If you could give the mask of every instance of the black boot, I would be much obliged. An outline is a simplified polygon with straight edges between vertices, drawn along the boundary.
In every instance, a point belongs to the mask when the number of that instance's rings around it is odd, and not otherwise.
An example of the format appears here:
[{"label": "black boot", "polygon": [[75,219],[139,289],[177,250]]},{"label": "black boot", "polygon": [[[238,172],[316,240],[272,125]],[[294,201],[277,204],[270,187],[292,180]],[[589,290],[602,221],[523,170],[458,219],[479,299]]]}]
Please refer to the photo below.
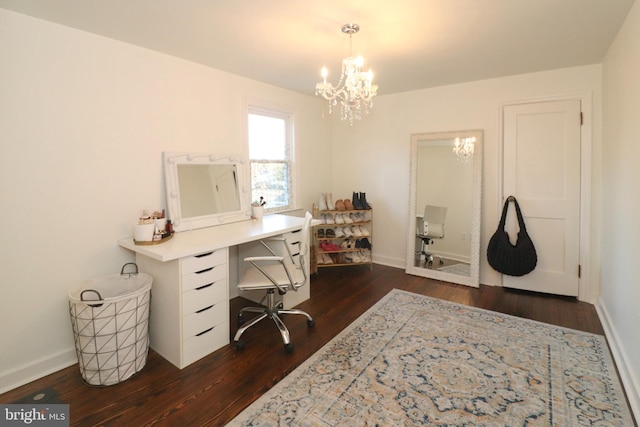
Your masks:
[{"label": "black boot", "polygon": [[361,202],[357,192],[353,192],[352,200],[352,204],[353,204],[355,210],[361,210],[365,209],[365,208]]},{"label": "black boot", "polygon": [[362,192],[361,192],[359,196],[360,203],[362,207],[362,209],[368,210],[372,208],[371,207],[366,200],[366,194]]}]

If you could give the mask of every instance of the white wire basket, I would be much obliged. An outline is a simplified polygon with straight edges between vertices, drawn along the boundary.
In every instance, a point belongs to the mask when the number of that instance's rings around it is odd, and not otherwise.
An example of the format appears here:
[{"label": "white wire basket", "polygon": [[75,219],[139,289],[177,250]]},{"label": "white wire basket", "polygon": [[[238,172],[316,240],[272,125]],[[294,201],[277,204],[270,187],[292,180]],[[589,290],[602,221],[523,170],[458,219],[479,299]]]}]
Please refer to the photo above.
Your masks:
[{"label": "white wire basket", "polygon": [[[83,379],[88,385],[107,386],[122,382],[138,372],[145,366],[149,347],[148,326],[150,295],[153,278],[146,273],[138,273],[136,264],[130,263],[123,265],[121,273],[93,279],[69,291],[69,308],[79,366]],[[128,265],[135,265],[135,272],[129,273],[123,272]]]}]

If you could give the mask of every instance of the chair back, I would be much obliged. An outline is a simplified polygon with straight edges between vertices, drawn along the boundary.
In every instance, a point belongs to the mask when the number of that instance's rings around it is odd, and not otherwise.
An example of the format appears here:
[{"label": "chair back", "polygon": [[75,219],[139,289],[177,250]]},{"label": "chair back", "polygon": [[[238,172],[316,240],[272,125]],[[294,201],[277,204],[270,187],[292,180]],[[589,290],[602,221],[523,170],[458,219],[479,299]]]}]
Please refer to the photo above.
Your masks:
[{"label": "chair back", "polygon": [[444,227],[447,211],[447,207],[434,206],[426,204],[423,218],[425,226],[424,234],[428,237],[439,238],[444,238]]},{"label": "chair back", "polygon": [[300,257],[304,257],[308,253],[309,249],[310,232],[312,217],[312,213],[306,212],[304,219],[303,227],[301,231],[302,235],[300,241],[300,251],[299,253]]}]

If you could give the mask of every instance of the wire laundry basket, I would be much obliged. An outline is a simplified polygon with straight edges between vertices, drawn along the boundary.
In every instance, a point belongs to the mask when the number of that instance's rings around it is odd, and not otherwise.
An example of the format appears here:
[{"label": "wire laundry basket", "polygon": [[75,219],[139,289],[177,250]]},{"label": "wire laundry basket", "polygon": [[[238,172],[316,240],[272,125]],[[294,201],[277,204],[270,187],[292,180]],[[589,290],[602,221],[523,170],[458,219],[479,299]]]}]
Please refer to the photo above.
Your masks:
[{"label": "wire laundry basket", "polygon": [[[104,386],[115,384],[125,380],[138,372],[145,366],[149,347],[148,328],[150,293],[153,279],[150,275],[138,272],[137,264],[129,263],[123,266],[120,273],[93,279],[76,288],[69,291],[69,308],[79,366],[84,381],[89,385]],[[129,265],[135,266],[135,272],[125,273],[125,268]]]}]

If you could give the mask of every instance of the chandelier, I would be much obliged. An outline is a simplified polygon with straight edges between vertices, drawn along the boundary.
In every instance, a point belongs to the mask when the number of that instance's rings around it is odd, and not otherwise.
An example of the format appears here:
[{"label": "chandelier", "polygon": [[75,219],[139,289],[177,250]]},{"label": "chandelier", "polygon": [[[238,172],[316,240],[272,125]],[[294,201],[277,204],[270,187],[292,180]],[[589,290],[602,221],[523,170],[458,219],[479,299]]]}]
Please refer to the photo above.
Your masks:
[{"label": "chandelier", "polygon": [[474,144],[477,138],[473,137],[458,138],[455,139],[453,150],[453,153],[455,153],[458,159],[463,162],[468,162],[473,157],[474,151]]},{"label": "chandelier", "polygon": [[349,35],[350,48],[349,57],[343,59],[342,64],[342,73],[339,82],[335,87],[326,80],[328,73],[327,68],[323,66],[321,74],[324,80],[316,84],[316,94],[329,101],[329,113],[340,102],[341,118],[344,121],[348,120],[352,126],[355,119],[360,121],[363,111],[366,115],[373,104],[372,98],[377,94],[378,85],[372,84],[373,75],[371,70],[364,72],[361,69],[363,64],[363,60],[361,56],[353,57],[351,52],[352,44],[352,35],[360,30],[358,24],[345,24],[342,28],[342,32]]}]

